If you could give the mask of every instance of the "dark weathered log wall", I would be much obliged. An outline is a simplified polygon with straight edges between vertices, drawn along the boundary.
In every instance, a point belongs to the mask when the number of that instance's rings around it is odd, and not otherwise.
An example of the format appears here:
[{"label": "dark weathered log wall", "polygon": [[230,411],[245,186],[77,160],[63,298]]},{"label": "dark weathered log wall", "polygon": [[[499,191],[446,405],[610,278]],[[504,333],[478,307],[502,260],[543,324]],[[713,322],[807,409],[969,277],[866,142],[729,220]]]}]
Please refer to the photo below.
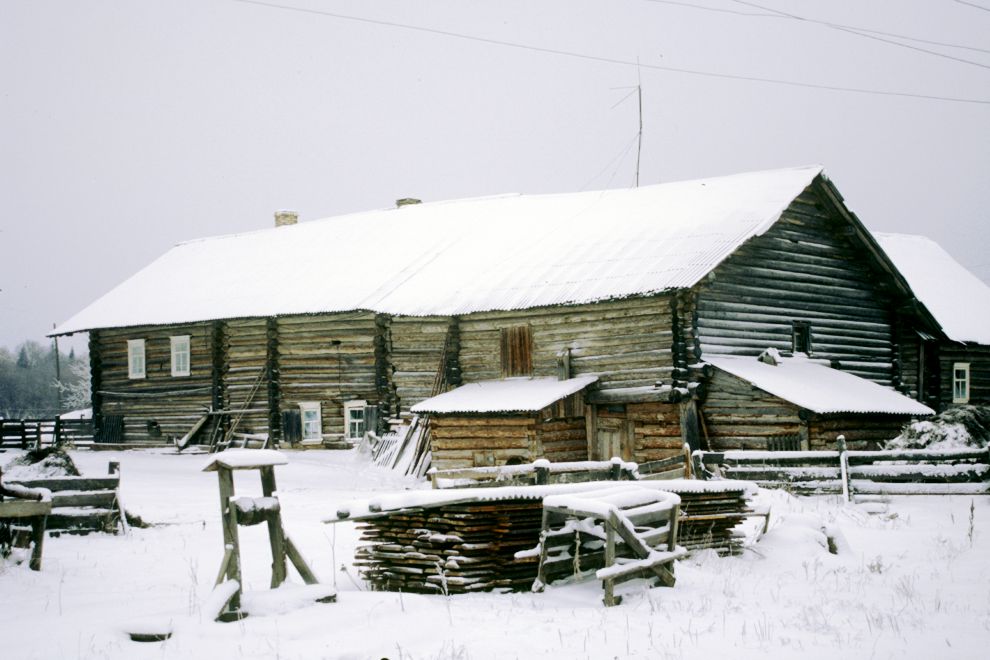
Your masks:
[{"label": "dark weathered log wall", "polygon": [[[440,365],[445,339],[453,321],[448,317],[392,317],[390,323],[390,358],[392,370],[391,375],[401,411],[407,413],[410,407],[430,397]],[[456,355],[456,345],[453,349]]]},{"label": "dark weathered log wall", "polygon": [[588,460],[588,456],[586,430],[584,416],[579,417],[570,417],[543,419],[537,422],[536,429],[538,445],[542,450],[542,455],[535,458],[545,458],[553,462],[576,461]]},{"label": "dark weathered log wall", "polygon": [[683,440],[681,435],[680,412],[680,404],[652,403],[643,403],[627,404],[626,411],[628,418],[633,424],[635,450],[632,459],[639,463],[671,457],[682,453]]},{"label": "dark weathered log wall", "polygon": [[966,345],[953,342],[943,342],[939,349],[940,376],[939,409],[941,410],[954,405],[952,392],[953,378],[952,370],[955,363],[970,363],[970,391],[969,404],[985,405],[990,404],[990,346]]},{"label": "dark weathered log wall", "polygon": [[[107,329],[91,333],[91,347],[94,370],[94,401],[98,418],[108,415],[124,415],[124,442],[165,442],[171,437],[182,437],[210,407],[213,387],[212,336],[210,323],[171,326],[147,326],[119,329]],[[190,376],[176,377],[171,376],[171,336],[190,335]],[[129,379],[127,343],[131,339],[145,339],[146,377],[138,379]]]},{"label": "dark weathered log wall", "polygon": [[757,355],[768,347],[791,351],[792,320],[810,321],[813,356],[835,361],[840,369],[885,385],[896,385],[891,301],[882,284],[890,279],[873,270],[874,258],[847,231],[848,224],[832,215],[830,203],[813,183],[784,213],[780,221],[763,235],[746,242],[698,287],[698,323],[701,347],[705,354]]},{"label": "dark weathered log wall", "polygon": [[501,377],[500,346],[502,328],[525,325],[531,326],[533,343],[532,363],[534,376],[557,376],[558,352],[571,348],[571,375],[600,374],[602,389],[623,387],[653,385],[659,380],[669,382],[674,368],[672,349],[672,315],[670,298],[666,296],[648,297],[590,304],[540,308],[508,312],[491,312],[474,314],[460,318],[460,367],[465,382],[493,379]]},{"label": "dark weathered log wall", "polygon": [[809,422],[810,449],[815,450],[824,449],[835,450],[837,437],[842,434],[846,440],[847,448],[851,450],[874,450],[882,448],[885,442],[899,435],[901,430],[910,420],[910,416],[898,415],[837,413],[828,415],[814,416]]},{"label": "dark weathered log wall", "polygon": [[254,319],[231,320],[224,323],[223,334],[223,353],[226,369],[224,376],[224,394],[223,409],[230,411],[232,418],[240,418],[234,431],[242,433],[268,433],[270,420],[268,404],[269,375],[268,370],[268,324],[266,318]]},{"label": "dark weathered log wall", "polygon": [[[749,383],[717,368],[712,377],[707,398],[701,408],[710,449],[716,451],[740,449],[767,450],[771,438],[793,438],[802,436],[802,423],[797,406],[760,390]],[[706,441],[703,431],[702,444]]]}]

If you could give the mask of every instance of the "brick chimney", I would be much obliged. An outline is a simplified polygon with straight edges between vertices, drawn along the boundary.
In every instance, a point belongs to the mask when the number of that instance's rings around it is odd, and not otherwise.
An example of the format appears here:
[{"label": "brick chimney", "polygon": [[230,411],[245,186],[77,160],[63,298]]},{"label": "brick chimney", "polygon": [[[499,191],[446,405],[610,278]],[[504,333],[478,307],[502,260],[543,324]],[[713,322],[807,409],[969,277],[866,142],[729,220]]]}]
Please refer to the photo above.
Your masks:
[{"label": "brick chimney", "polygon": [[297,224],[298,220],[298,212],[287,210],[280,210],[275,212],[275,226],[277,227]]}]

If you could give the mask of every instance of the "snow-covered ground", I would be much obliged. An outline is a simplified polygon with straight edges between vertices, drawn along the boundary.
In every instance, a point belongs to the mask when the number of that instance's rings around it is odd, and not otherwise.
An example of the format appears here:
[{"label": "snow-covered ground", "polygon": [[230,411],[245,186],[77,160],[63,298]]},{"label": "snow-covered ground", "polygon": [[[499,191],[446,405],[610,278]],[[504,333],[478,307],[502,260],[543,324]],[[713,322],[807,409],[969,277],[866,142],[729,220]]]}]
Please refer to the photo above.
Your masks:
[{"label": "snow-covered ground", "polygon": [[[759,498],[772,506],[771,531],[740,557],[697,556],[678,565],[678,586],[649,590],[629,583],[622,606],[605,609],[599,582],[551,586],[544,594],[478,594],[448,597],[369,592],[351,564],[358,536],[353,523],[323,525],[343,501],[379,492],[425,487],[368,465],[353,452],[287,452],[290,464],[276,468],[285,527],[323,581],[337,584],[338,602],[331,604],[301,602],[291,586],[269,593],[270,557],[264,525],[241,529],[249,618],[224,625],[199,616],[199,606],[210,592],[222,555],[217,477],[201,471],[207,456],[133,451],[73,453],[82,474],[105,474],[108,460],[121,461],[124,506],[156,526],[122,535],[63,536],[46,541],[43,571],[35,573],[21,566],[0,566],[0,647],[3,659],[108,658],[240,658],[627,658],[980,658],[990,642],[990,497],[899,497],[892,500],[886,513],[872,514],[831,497],[797,499],[781,492],[761,492]],[[172,621],[176,634],[164,643],[134,643],[121,630],[139,620]],[[257,472],[238,474],[237,495],[261,494]],[[830,554],[823,525],[839,552]],[[0,453],[0,466],[18,453]]]}]

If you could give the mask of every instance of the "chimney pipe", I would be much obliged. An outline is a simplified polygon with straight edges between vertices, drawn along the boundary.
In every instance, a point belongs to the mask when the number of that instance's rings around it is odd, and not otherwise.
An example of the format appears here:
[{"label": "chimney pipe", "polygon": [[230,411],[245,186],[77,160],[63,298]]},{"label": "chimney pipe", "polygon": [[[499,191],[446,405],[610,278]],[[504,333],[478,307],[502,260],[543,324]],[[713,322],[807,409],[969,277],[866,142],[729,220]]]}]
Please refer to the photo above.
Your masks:
[{"label": "chimney pipe", "polygon": [[421,203],[421,199],[411,198],[402,198],[396,200],[396,207],[400,208],[404,206],[419,204]]},{"label": "chimney pipe", "polygon": [[280,210],[275,212],[275,226],[278,227],[298,224],[298,212],[287,210]]}]

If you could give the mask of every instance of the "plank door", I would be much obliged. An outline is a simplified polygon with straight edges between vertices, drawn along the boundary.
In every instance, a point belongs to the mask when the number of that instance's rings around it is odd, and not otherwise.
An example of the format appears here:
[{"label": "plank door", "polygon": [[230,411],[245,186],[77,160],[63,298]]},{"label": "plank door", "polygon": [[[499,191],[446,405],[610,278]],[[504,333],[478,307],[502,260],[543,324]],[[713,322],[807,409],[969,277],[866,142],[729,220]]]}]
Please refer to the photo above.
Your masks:
[{"label": "plank door", "polygon": [[612,457],[617,456],[627,461],[632,460],[633,454],[633,434],[630,422],[625,419],[625,415],[608,414],[600,412],[597,421],[597,443],[598,459],[603,460],[608,460]]}]

